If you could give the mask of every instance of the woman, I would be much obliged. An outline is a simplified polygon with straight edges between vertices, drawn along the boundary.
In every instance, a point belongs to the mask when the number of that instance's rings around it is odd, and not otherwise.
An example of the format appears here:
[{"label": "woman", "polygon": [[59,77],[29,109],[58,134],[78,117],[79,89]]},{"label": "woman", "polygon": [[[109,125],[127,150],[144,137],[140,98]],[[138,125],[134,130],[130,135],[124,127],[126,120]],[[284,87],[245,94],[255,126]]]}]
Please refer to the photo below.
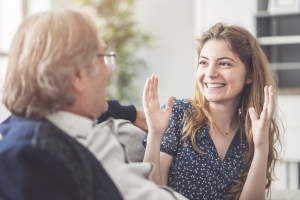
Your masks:
[{"label": "woman", "polygon": [[170,98],[161,111],[159,107],[157,91],[158,79],[154,76],[148,79],[145,87],[143,101],[149,130],[144,162],[154,162],[157,167],[154,174],[154,180],[157,184],[169,186],[190,199],[265,199],[265,190],[270,187],[275,162],[278,158],[278,153],[275,148],[276,142],[280,144],[278,124],[276,114],[276,81],[274,73],[270,69],[267,59],[255,38],[244,28],[237,26],[227,26],[218,22],[204,33],[198,41],[198,57],[199,61],[197,67],[195,95],[193,99],[181,100]]}]

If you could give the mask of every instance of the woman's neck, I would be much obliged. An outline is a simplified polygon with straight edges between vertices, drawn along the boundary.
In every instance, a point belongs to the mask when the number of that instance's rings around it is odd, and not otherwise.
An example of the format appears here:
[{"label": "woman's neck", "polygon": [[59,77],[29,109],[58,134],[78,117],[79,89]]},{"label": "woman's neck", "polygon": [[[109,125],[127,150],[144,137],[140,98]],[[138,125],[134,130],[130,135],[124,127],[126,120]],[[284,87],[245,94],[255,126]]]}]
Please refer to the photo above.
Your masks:
[{"label": "woman's neck", "polygon": [[[224,105],[210,102],[209,107],[209,111],[214,122],[218,127],[222,128],[222,129],[224,132],[230,130],[231,130],[238,125],[238,109],[236,105],[231,105],[233,106],[228,105]],[[208,125],[211,126],[211,124]]]}]

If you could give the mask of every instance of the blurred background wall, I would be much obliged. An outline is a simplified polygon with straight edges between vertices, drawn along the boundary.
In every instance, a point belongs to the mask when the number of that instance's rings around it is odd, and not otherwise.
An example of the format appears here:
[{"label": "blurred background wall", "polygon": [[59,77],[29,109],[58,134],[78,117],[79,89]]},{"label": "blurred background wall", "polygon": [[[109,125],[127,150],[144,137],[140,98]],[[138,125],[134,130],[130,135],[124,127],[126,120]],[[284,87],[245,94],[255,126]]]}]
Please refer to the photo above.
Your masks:
[{"label": "blurred background wall", "polygon": [[[146,78],[153,74],[159,76],[159,90],[160,102],[163,104],[170,94],[178,98],[192,97],[195,83],[195,77],[196,57],[194,45],[196,38],[200,36],[202,32],[217,22],[222,22],[241,25],[248,29],[252,34],[257,35],[256,19],[257,15],[257,0],[251,0],[159,0],[137,0],[135,7],[135,12],[134,17],[138,22],[141,30],[151,34],[154,40],[152,49],[136,52],[137,55],[142,57],[146,61],[147,67],[136,80],[136,87],[141,96]],[[300,147],[298,144],[300,140],[300,127],[298,117],[300,110],[300,95],[279,95],[279,105],[281,109],[281,114],[286,130],[284,139],[283,158],[283,163],[276,168],[279,180],[274,182],[273,189],[299,189],[299,177]],[[7,55],[12,38],[18,26],[24,17],[36,12],[51,9],[77,7],[79,6],[72,0],[0,0],[0,52],[4,53],[0,55],[0,97],[1,97],[7,62]],[[0,121],[2,121],[10,114],[6,109],[2,103],[0,103]],[[141,108],[141,97],[135,101],[136,106]]]}]

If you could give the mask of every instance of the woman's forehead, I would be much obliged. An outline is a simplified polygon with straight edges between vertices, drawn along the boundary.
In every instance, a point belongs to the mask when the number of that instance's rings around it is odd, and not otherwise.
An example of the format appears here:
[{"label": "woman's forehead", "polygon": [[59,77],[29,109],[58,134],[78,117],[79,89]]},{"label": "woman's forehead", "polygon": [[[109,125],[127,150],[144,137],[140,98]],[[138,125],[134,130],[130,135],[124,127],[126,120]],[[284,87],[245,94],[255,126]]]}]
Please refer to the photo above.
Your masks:
[{"label": "woman's forehead", "polygon": [[222,40],[210,40],[206,42],[203,45],[199,55],[201,57],[203,56],[209,58],[214,57],[218,58],[225,57],[238,58],[238,55],[235,54],[230,48],[230,47],[226,41]]}]

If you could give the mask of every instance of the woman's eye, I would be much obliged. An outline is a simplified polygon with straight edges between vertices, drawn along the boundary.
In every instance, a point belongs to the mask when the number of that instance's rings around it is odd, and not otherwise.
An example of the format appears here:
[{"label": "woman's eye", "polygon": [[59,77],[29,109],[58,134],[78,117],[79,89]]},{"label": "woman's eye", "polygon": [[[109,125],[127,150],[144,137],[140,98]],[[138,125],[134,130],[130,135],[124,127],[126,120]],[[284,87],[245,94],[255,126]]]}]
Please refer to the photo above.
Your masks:
[{"label": "woman's eye", "polygon": [[205,61],[199,61],[199,65],[206,65],[208,63]]},{"label": "woman's eye", "polygon": [[221,62],[218,64],[222,67],[227,67],[231,66],[231,64],[227,62]]},{"label": "woman's eye", "polygon": [[209,64],[205,61],[199,61],[198,67],[203,68],[207,66]]}]

